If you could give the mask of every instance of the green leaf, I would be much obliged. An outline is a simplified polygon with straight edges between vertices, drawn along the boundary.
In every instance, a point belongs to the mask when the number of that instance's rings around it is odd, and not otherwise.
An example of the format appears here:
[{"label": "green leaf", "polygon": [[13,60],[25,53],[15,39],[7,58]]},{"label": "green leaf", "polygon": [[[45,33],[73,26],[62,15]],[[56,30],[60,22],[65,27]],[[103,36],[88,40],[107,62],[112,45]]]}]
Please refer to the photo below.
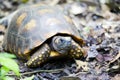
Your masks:
[{"label": "green leaf", "polygon": [[13,54],[7,53],[0,53],[0,57],[12,58],[16,58],[17,57]]},{"label": "green leaf", "polygon": [[14,78],[7,76],[2,80],[16,80]]},{"label": "green leaf", "polygon": [[9,71],[9,69],[3,66],[0,68],[1,72],[0,73],[0,76],[1,74],[0,79],[3,79],[5,76]]},{"label": "green leaf", "polygon": [[13,71],[16,75],[20,75],[19,72],[19,67],[16,62],[12,59],[3,57],[0,56],[0,63],[3,67],[4,66],[9,69]]}]

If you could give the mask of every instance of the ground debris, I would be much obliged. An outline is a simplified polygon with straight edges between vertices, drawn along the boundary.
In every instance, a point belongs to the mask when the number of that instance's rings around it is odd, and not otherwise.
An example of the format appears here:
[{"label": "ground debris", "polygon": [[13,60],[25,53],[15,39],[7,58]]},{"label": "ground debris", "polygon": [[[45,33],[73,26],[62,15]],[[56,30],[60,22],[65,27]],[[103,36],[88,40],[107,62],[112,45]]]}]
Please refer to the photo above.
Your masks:
[{"label": "ground debris", "polygon": [[114,62],[120,58],[120,50],[119,53],[113,58],[115,59],[113,59],[108,63],[110,64]]},{"label": "ground debris", "polygon": [[82,80],[78,77],[72,77],[68,76],[64,76],[59,79],[61,80]]},{"label": "ground debris", "polygon": [[[71,17],[74,24],[77,28],[80,33],[80,36],[84,39],[85,43],[85,47],[88,49],[86,51],[87,55],[86,59],[80,60],[74,60],[76,59],[71,60],[67,59],[52,61],[48,63],[47,63],[41,67],[36,68],[32,69],[33,68],[27,68],[23,62],[19,60],[17,60],[18,63],[20,67],[20,73],[22,74],[20,78],[19,78],[15,76],[15,79],[17,80],[21,79],[34,78],[33,80],[119,80],[120,78],[120,11],[119,7],[120,1],[118,0],[110,0],[113,1],[114,6],[112,8],[111,2],[106,4],[106,0],[105,1],[101,0],[55,0],[4,0],[0,0],[0,19],[1,19],[17,9],[27,5],[35,4],[40,2],[41,3],[45,3],[45,4],[54,6],[58,5],[65,10],[66,13]],[[1,24],[0,27],[0,49],[2,49],[2,43],[5,32],[5,28]],[[7,75],[12,76],[14,77],[14,74],[11,73]]]},{"label": "ground debris", "polygon": [[89,70],[88,63],[89,62],[84,62],[79,60],[75,60],[75,61],[78,66],[77,65],[77,70],[81,68],[84,70],[82,71],[88,71]]}]

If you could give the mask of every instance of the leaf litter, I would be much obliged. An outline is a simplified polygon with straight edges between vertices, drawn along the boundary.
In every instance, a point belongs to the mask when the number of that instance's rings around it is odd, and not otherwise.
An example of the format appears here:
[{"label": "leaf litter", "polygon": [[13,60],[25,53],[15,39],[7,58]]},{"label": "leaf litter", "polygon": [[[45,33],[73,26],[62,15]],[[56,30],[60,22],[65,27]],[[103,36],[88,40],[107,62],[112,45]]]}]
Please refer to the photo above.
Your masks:
[{"label": "leaf litter", "polygon": [[[0,18],[5,17],[18,8],[22,6],[38,3],[38,2],[45,3],[51,5],[58,5],[64,9],[67,14],[71,17],[73,22],[77,28],[84,40],[85,40],[86,44],[85,44],[87,56],[85,59],[81,60],[77,60],[73,59],[73,60],[66,59],[54,61],[52,61],[49,63],[47,63],[41,67],[35,68],[36,69],[27,68],[21,61],[17,61],[20,67],[20,71],[22,75],[21,78],[16,78],[15,76],[15,79],[21,79],[33,78],[33,80],[119,80],[120,78],[120,29],[120,15],[119,11],[120,5],[119,7],[120,1],[118,0],[111,0],[107,2],[106,1],[108,0],[95,0],[97,1],[91,0],[79,0],[81,1],[75,0],[30,0],[23,2],[24,0],[19,1],[15,0],[5,0],[0,3],[0,9],[1,13],[0,14]],[[27,74],[27,72],[32,72],[37,71],[39,70],[43,70],[43,72],[38,72],[31,74]],[[5,30],[0,28],[1,33],[5,33]],[[56,69],[61,69],[59,72],[59,70],[54,72],[54,70],[58,70]],[[0,34],[0,36],[5,36],[4,35],[4,34]],[[3,39],[3,37],[0,40],[1,43]],[[48,70],[48,72],[45,72],[45,70]],[[112,5],[110,4],[113,3]]]}]

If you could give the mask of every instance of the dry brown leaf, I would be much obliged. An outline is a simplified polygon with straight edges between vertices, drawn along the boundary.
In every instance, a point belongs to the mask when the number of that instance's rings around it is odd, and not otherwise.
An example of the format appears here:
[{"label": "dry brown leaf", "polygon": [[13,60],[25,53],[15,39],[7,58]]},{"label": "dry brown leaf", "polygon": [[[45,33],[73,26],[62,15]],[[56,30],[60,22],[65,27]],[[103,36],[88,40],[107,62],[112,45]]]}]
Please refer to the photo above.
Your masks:
[{"label": "dry brown leaf", "polygon": [[77,65],[77,70],[81,68],[85,71],[88,71],[89,70],[88,63],[89,62],[85,62],[80,60],[75,60],[75,61],[78,66]]}]

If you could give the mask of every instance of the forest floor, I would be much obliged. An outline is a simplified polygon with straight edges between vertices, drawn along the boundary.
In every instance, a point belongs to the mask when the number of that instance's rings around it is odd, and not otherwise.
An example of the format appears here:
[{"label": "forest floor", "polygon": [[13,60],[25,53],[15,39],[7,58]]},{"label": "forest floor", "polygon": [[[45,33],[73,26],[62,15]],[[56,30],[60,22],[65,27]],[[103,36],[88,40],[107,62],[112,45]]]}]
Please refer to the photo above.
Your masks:
[{"label": "forest floor", "polygon": [[[86,44],[85,45],[87,56],[84,61],[78,60],[71,60],[67,59],[52,61],[48,63],[47,63],[41,67],[35,68],[28,68],[24,65],[22,61],[18,61],[18,62],[20,69],[20,73],[22,74],[20,78],[16,77],[14,78],[17,80],[21,79],[22,80],[27,80],[24,78],[27,78],[33,76],[33,80],[120,80],[120,6],[112,6],[118,4],[120,5],[120,1],[114,0],[117,2],[110,3],[106,3],[102,2],[103,0],[76,0],[4,0],[0,0],[0,19],[10,14],[16,10],[27,5],[35,4],[41,2],[39,3],[44,3],[48,5],[54,6],[59,5],[59,7],[63,8],[67,14],[71,17],[74,24],[77,28]],[[4,29],[0,27],[0,38],[1,44],[4,37],[5,31],[7,29]]]}]

